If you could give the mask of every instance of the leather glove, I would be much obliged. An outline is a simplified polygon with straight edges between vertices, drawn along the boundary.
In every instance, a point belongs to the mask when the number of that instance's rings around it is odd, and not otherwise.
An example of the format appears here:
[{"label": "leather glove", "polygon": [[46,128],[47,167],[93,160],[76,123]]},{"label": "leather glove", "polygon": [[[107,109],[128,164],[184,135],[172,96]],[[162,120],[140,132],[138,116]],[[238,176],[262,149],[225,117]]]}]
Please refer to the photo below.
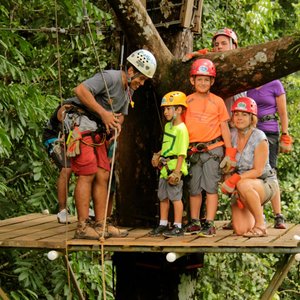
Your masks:
[{"label": "leather glove", "polygon": [[238,192],[236,190],[232,193],[231,198],[231,203],[234,204],[236,203],[238,207],[238,208],[243,209],[245,207],[239,196]]},{"label": "leather glove", "polygon": [[75,126],[73,130],[73,131],[70,132],[69,135],[67,142],[67,157],[75,157],[75,156],[80,154],[80,141],[82,138],[81,131],[80,133],[79,127]]},{"label": "leather glove", "polygon": [[153,154],[151,162],[153,167],[157,168],[159,164],[160,156],[161,152],[158,152]]},{"label": "leather glove", "polygon": [[167,180],[170,185],[178,185],[180,183],[181,177],[181,172],[177,173],[179,172],[174,171],[169,175]]},{"label": "leather glove", "polygon": [[222,169],[223,174],[228,174],[234,171],[236,166],[236,161],[235,157],[237,152],[237,149],[235,148],[226,148],[225,152],[225,156],[221,162],[220,164],[220,168]]},{"label": "leather glove", "polygon": [[240,181],[241,177],[239,174],[235,173],[227,179],[222,183],[221,188],[222,193],[227,194],[232,194],[234,191],[236,187],[236,184]]},{"label": "leather glove", "polygon": [[187,54],[182,58],[182,62],[187,62],[194,58],[202,55],[206,55],[209,51],[208,49],[204,48],[205,49],[201,49]]},{"label": "leather glove", "polygon": [[280,149],[280,153],[288,153],[292,151],[293,141],[292,137],[290,135],[286,134],[282,134],[280,138],[280,144],[279,142]]}]

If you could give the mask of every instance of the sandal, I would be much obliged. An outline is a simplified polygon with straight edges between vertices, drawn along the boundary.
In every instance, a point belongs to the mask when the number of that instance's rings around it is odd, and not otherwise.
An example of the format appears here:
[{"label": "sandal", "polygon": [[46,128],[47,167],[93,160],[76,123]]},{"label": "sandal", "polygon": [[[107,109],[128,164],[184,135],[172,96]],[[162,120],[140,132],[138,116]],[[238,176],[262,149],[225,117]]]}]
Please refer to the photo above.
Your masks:
[{"label": "sandal", "polygon": [[268,236],[267,232],[265,228],[261,228],[256,226],[254,227],[248,232],[244,234],[243,233],[243,237],[249,237],[247,238],[258,237],[264,237]]}]

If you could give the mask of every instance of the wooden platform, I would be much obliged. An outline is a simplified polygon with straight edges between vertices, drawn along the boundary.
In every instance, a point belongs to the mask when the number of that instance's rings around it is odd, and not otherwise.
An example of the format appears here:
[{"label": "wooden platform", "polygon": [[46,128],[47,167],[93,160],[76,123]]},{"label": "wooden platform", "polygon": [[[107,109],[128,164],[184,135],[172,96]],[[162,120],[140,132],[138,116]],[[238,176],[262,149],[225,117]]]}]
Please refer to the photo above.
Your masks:
[{"label": "wooden platform", "polygon": [[[294,235],[300,235],[300,224],[288,224],[288,229],[284,230],[280,230],[272,228],[270,223],[268,230],[268,237],[258,238],[246,238],[234,235],[232,231],[224,230],[221,228],[225,221],[216,221],[217,233],[215,237],[210,238],[206,238],[195,236],[188,236],[172,238],[156,237],[148,237],[147,234],[150,229],[129,228],[129,235],[124,238],[111,238],[105,239],[103,243],[104,249],[110,251],[139,252],[172,252],[191,253],[195,252],[214,253],[272,253],[293,254],[300,253],[300,242],[294,239]],[[77,224],[76,217],[71,217],[69,225],[57,224],[56,215],[45,215],[36,213],[0,221],[0,248],[17,248],[46,249],[76,251],[89,250],[96,251],[101,248],[101,241],[96,241],[73,239],[75,229]]]}]

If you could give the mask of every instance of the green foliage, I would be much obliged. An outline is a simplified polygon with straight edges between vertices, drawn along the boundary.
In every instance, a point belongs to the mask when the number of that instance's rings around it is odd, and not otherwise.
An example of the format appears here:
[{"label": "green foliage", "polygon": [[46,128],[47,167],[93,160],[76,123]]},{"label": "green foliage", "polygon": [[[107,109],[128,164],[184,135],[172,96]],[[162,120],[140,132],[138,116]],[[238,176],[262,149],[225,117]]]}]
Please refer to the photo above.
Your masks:
[{"label": "green foliage", "polygon": [[222,299],[234,299],[239,300],[254,299],[258,299],[258,295],[262,293],[270,280],[271,275],[269,269],[277,262],[277,258],[273,256],[268,256],[248,254],[227,254],[209,254],[205,255],[204,268],[199,270],[199,275],[202,281],[199,281],[197,299],[209,299],[213,300]]},{"label": "green foliage", "polygon": [[[48,158],[41,141],[42,126],[62,99],[73,95],[72,89],[80,82],[93,75],[98,69],[95,53],[92,43],[93,38],[102,68],[118,65],[116,58],[117,37],[113,18],[105,1],[85,1],[92,33],[92,38],[89,34],[81,0],[33,1],[15,0],[1,2],[0,9],[0,113],[0,219],[36,212],[47,208],[53,213],[57,211],[56,188],[57,170]],[[195,40],[195,48],[199,49],[210,46],[211,38],[216,30],[225,26],[233,28],[239,36],[239,45],[243,46],[273,39],[300,29],[300,4],[287,1],[255,0],[215,1],[209,0],[204,2],[202,36]],[[78,299],[69,285],[68,274],[61,257],[53,262],[48,261],[43,253],[39,251],[22,252],[23,251],[0,251],[0,275],[1,285],[9,294],[12,299]],[[256,299],[273,273],[276,256],[234,254],[230,255],[211,254],[206,256],[205,266],[200,272],[199,299],[225,299],[239,299],[243,294],[243,299]],[[279,172],[282,197],[283,210],[289,221],[299,222],[299,161],[300,153],[298,133],[299,116],[300,76],[290,76],[283,81],[287,91],[291,133],[295,140],[293,154],[279,156]],[[80,286],[87,299],[102,299],[102,272],[98,255],[83,253],[70,253],[69,258]],[[299,288],[297,269],[293,268],[277,294],[284,299],[297,299]],[[112,272],[110,262],[105,262],[106,299],[113,299],[112,288]],[[230,218],[228,199],[223,195],[218,213],[219,219]],[[73,194],[74,184],[72,180],[68,204],[74,214]],[[57,20],[62,32],[57,36],[54,30],[49,30],[56,27],[55,6],[57,7]],[[271,220],[272,214],[270,209],[266,211],[267,219]]]},{"label": "green foliage", "polygon": [[226,27],[231,28],[237,33],[239,46],[246,46],[265,42],[269,40],[273,40],[282,36],[297,32],[300,27],[293,24],[299,24],[299,4],[291,4],[284,1],[258,0],[260,1],[249,0],[225,1],[214,1],[210,0],[205,2],[203,10],[203,27],[201,35],[194,39],[195,49],[211,48],[211,41],[214,34],[218,29]]},{"label": "green foliage", "polygon": [[[5,288],[14,290],[10,293],[11,299],[21,300],[26,299],[45,299],[54,300],[67,299],[74,300],[79,299],[75,289],[71,281],[69,283],[70,276],[69,271],[64,262],[65,257],[61,256],[53,261],[47,260],[47,253],[38,250],[24,253],[21,251],[12,251],[13,257],[4,272],[2,269],[0,280],[5,277]],[[110,300],[114,299],[113,292],[112,263],[107,258],[108,253],[106,253],[106,261],[103,267],[105,271],[105,275],[102,279],[102,269],[100,252],[96,255],[91,252],[78,252],[69,254],[70,264],[75,274],[77,282],[85,298],[92,300],[99,300],[103,299],[103,280],[105,280],[106,299]],[[0,252],[2,256],[9,257],[4,253]],[[13,275],[7,276],[8,272]]]}]

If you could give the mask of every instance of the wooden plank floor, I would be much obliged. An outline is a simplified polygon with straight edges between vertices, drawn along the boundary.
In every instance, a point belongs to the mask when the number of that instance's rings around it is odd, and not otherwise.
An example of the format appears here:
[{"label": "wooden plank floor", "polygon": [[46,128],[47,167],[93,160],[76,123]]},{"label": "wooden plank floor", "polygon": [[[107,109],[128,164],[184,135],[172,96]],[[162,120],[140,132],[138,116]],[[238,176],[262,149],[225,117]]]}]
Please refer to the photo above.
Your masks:
[{"label": "wooden plank floor", "polygon": [[216,236],[211,238],[206,238],[195,236],[196,235],[172,238],[156,237],[148,237],[147,234],[151,228],[144,229],[138,228],[129,228],[129,235],[124,238],[107,238],[103,242],[97,241],[83,240],[73,239],[75,229],[77,224],[76,217],[71,217],[69,225],[57,224],[56,215],[45,215],[37,213],[0,221],[0,248],[15,248],[48,249],[75,251],[87,250],[96,251],[100,249],[103,243],[105,250],[112,251],[122,251],[131,252],[135,251],[152,252],[168,252],[172,251],[185,253],[200,252],[224,252],[228,253],[232,252],[249,253],[300,253],[300,242],[294,239],[294,235],[300,235],[300,224],[288,224],[288,229],[284,230],[273,229],[269,223],[268,237],[258,238],[246,238],[234,235],[232,231],[224,230],[221,228],[225,221],[216,221],[217,232]]}]

